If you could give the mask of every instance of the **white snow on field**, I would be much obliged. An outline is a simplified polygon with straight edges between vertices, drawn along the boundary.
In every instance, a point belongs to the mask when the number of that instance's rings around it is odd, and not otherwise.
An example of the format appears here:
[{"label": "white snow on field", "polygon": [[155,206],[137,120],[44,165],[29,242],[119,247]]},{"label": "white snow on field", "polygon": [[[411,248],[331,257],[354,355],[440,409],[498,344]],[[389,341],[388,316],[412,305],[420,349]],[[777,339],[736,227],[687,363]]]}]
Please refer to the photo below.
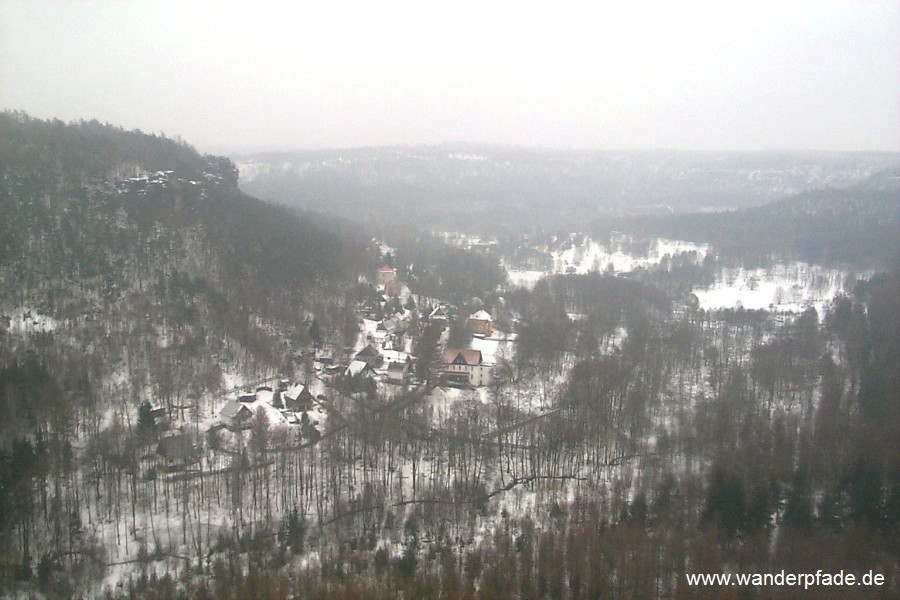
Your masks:
[{"label": "white snow on field", "polygon": [[[609,244],[602,244],[589,238],[584,238],[581,242],[564,249],[550,251],[553,267],[548,271],[507,269],[508,281],[513,285],[532,288],[541,277],[553,274],[583,274],[591,272],[627,273],[640,268],[658,265],[666,256],[670,258],[680,254],[690,254],[693,261],[702,261],[710,250],[709,245],[699,245],[695,243],[657,238],[645,244],[633,244],[630,237],[615,233],[610,238]],[[641,252],[633,252],[638,248],[646,248]]]},{"label": "white snow on field", "polygon": [[658,238],[650,241],[646,252],[638,254],[632,253],[628,247],[629,237],[621,235],[613,235],[608,247],[587,237],[580,245],[575,245],[564,250],[552,252],[555,273],[577,273],[582,274],[590,272],[611,270],[616,273],[630,272],[639,268],[658,264],[667,256],[672,257],[679,254],[696,252],[696,260],[702,260],[709,250],[709,245],[699,245],[689,242],[662,239]]},{"label": "white snow on field", "polygon": [[707,290],[694,290],[702,308],[708,310],[743,307],[748,310],[775,310],[785,312],[801,312],[811,306],[821,313],[825,305],[844,289],[845,274],[840,271],[798,262],[780,264],[770,269],[723,269],[717,282]]},{"label": "white snow on field", "polygon": [[483,361],[489,363],[496,364],[499,359],[505,359],[509,360],[513,358],[514,336],[508,336],[502,331],[495,330],[493,335],[489,338],[480,338],[474,337],[471,342],[471,348],[477,350],[481,351]]},{"label": "white snow on field", "polygon": [[268,390],[261,390],[256,393],[256,400],[251,403],[247,403],[248,408],[255,414],[262,410],[268,420],[270,426],[275,427],[284,427],[288,426],[288,421],[283,413],[272,405],[273,397],[273,392]]},{"label": "white snow on field", "polygon": [[246,385],[246,381],[243,375],[229,371],[225,371],[222,373],[223,387],[227,390],[235,390],[245,386]]},{"label": "white snow on field", "polygon": [[13,334],[17,334],[21,335],[39,333],[47,333],[56,330],[58,323],[54,318],[41,314],[31,309],[25,307],[14,310],[8,317],[9,319],[8,331]]},{"label": "white snow on field", "polygon": [[[473,391],[447,387],[436,387],[429,396],[430,405],[439,411],[444,410],[455,403],[473,395]],[[442,419],[435,415],[435,421],[440,423]]]},{"label": "white snow on field", "polygon": [[547,272],[532,270],[517,270],[507,269],[508,280],[511,285],[516,286],[525,287],[529,289],[532,289],[539,279],[548,274]]}]

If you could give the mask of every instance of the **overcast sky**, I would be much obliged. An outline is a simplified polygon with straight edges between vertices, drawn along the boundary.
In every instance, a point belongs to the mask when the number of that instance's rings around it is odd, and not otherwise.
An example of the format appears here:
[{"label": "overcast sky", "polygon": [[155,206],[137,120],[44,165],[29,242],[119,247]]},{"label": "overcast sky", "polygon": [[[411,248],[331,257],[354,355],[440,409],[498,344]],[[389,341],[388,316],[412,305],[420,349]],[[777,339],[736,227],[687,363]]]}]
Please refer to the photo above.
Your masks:
[{"label": "overcast sky", "polygon": [[529,146],[599,148],[900,150],[900,4],[897,0],[657,2],[573,3],[406,2],[316,2],[314,7],[284,9],[284,2],[53,2],[0,0],[0,108],[22,110],[38,118],[91,119],[183,138],[205,152],[432,143],[467,141]]}]

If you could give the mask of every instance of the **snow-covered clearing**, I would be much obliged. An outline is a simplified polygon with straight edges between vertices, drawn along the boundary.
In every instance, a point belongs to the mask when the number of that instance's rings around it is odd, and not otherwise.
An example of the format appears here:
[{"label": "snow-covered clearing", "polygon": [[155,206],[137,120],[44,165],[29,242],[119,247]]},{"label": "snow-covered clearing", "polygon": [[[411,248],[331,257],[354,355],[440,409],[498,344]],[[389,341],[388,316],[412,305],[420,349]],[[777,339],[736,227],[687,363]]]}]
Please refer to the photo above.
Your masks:
[{"label": "snow-covered clearing", "polygon": [[11,315],[5,315],[8,319],[8,331],[13,334],[20,335],[28,335],[38,333],[47,333],[55,331],[58,326],[56,319],[46,315],[41,314],[35,310],[27,307],[21,307],[12,311]]},{"label": "snow-covered clearing", "polygon": [[659,264],[666,256],[671,257],[679,254],[694,253],[697,261],[702,260],[709,250],[709,245],[699,245],[689,242],[657,238],[649,242],[645,251],[636,253],[637,247],[633,246],[629,237],[622,235],[615,235],[610,238],[610,243],[605,245],[586,237],[581,244],[572,246],[566,249],[552,252],[554,273],[575,273],[582,274],[594,271],[611,271],[615,273],[630,272],[640,268]]},{"label": "snow-covered clearing", "polygon": [[689,255],[690,259],[697,262],[702,261],[711,249],[707,244],[700,245],[690,242],[657,238],[645,243],[635,243],[631,237],[621,234],[613,234],[605,244],[586,237],[579,241],[571,241],[556,249],[548,250],[552,265],[551,269],[546,271],[526,269],[507,268],[507,274],[511,285],[532,288],[541,277],[556,274],[583,274],[594,272],[627,273],[642,268],[658,265],[667,257],[671,258],[678,255]]},{"label": "snow-covered clearing", "polygon": [[488,338],[483,338],[473,337],[471,344],[472,349],[481,351],[483,361],[488,363],[495,364],[501,360],[511,360],[513,357],[513,351],[515,338],[515,334],[507,334],[503,332],[495,330],[493,335]]},{"label": "snow-covered clearing", "polygon": [[694,290],[701,307],[706,310],[743,307],[748,310],[775,310],[783,312],[800,312],[811,306],[821,313],[825,305],[846,288],[847,274],[841,271],[799,262],[778,264],[771,269],[722,269],[716,284],[705,290]]}]

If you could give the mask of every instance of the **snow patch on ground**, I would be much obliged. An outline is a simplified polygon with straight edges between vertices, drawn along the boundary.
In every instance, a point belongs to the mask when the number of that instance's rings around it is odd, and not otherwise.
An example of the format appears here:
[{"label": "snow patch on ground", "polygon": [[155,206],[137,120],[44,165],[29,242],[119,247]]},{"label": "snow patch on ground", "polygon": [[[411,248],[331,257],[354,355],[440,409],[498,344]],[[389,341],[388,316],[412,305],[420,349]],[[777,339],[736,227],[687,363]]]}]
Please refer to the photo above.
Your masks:
[{"label": "snow patch on ground", "polygon": [[769,269],[722,269],[717,282],[707,290],[694,290],[702,309],[709,310],[742,307],[747,310],[775,310],[783,312],[801,312],[811,306],[821,313],[827,303],[844,290],[845,274],[840,271],[799,262],[779,264]]},{"label": "snow patch on ground", "polygon": [[515,286],[524,287],[530,289],[534,287],[538,280],[547,275],[547,272],[534,270],[519,270],[507,269],[507,274],[510,285]]},{"label": "snow patch on ground", "polygon": [[[657,238],[644,244],[635,244],[631,237],[621,234],[613,234],[607,245],[585,237],[580,243],[573,243],[568,247],[550,251],[553,266],[549,271],[506,269],[510,284],[531,289],[541,277],[556,274],[583,274],[594,272],[627,273],[637,269],[659,265],[665,257],[672,257],[682,254],[691,254],[694,261],[701,262],[710,251],[709,245],[705,244],[700,245],[690,242]],[[638,253],[637,248],[645,249]]]},{"label": "snow patch on ground", "polygon": [[495,330],[493,335],[488,338],[480,338],[474,337],[471,342],[471,348],[477,350],[481,351],[483,361],[487,363],[495,364],[500,360],[511,360],[513,357],[514,339],[514,335],[510,336],[501,331]]},{"label": "snow patch on ground", "polygon": [[589,238],[585,238],[584,242],[561,251],[552,252],[554,268],[554,273],[577,273],[582,274],[594,271],[611,271],[615,273],[630,272],[643,267],[658,265],[664,257],[687,253],[696,253],[697,260],[702,260],[709,250],[709,245],[699,245],[689,242],[658,238],[650,241],[646,252],[635,253],[629,248],[630,238],[622,235],[613,235],[608,245],[601,244]]},{"label": "snow patch on ground", "polygon": [[222,374],[224,389],[229,390],[234,390],[243,388],[246,384],[246,381],[243,375],[229,371],[224,371]]},{"label": "snow patch on ground", "polygon": [[36,311],[27,307],[16,308],[10,315],[4,315],[9,319],[8,324],[8,329],[9,333],[17,335],[26,335],[38,333],[47,333],[55,331],[58,326],[57,320],[47,315],[43,315]]}]

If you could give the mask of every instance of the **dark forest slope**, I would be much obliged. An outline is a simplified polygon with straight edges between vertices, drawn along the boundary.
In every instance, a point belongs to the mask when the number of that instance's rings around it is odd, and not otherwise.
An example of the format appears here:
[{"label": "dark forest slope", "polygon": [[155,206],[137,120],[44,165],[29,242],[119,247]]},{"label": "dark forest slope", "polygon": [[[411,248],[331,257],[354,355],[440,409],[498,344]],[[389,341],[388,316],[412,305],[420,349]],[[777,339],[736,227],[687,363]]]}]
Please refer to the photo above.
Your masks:
[{"label": "dark forest slope", "polygon": [[896,174],[886,173],[849,189],[824,189],[807,191],[785,199],[765,205],[732,212],[676,214],[649,218],[608,220],[597,226],[598,232],[620,227],[627,231],[711,243],[726,257],[752,261],[764,261],[773,255],[788,256],[815,263],[889,267],[898,256],[900,233],[900,185]]},{"label": "dark forest slope", "polygon": [[285,209],[249,197],[237,189],[237,170],[228,158],[201,155],[184,143],[91,122],[67,124],[7,113],[0,117],[0,368],[20,363],[25,355],[38,356],[70,392],[67,400],[112,407],[129,416],[142,399],[176,406],[183,397],[219,393],[224,369],[257,374],[276,367],[290,372],[294,354],[308,342],[308,318],[314,313],[327,332],[330,316],[342,314],[345,291],[354,283],[363,254],[361,246]]}]

